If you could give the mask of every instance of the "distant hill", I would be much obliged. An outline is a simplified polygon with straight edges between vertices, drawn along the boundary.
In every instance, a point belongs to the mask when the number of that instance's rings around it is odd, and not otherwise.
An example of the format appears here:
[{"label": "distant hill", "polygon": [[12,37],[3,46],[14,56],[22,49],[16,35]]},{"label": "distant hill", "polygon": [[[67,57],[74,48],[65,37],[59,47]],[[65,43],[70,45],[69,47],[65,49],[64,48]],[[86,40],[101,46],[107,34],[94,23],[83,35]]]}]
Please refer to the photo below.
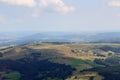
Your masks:
[{"label": "distant hill", "polygon": [[55,32],[56,33],[52,32],[54,33],[46,33],[42,32],[44,33],[38,33],[34,34],[30,33],[25,33],[13,34],[15,35],[11,34],[3,35],[1,34],[0,42],[0,46],[16,45],[26,44],[31,43],[35,43],[48,42],[69,43],[120,43],[120,32],[115,32],[99,33],[64,33],[66,32],[62,33],[63,32],[59,33]]}]

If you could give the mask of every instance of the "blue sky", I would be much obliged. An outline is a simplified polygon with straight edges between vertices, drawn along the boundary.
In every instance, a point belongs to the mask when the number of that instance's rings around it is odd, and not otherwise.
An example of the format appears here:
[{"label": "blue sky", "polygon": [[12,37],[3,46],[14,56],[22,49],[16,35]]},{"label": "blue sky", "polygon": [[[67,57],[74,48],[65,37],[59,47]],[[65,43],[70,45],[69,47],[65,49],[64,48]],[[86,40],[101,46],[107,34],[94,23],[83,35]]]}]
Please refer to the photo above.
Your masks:
[{"label": "blue sky", "polygon": [[111,32],[120,31],[120,0],[0,0],[0,32],[22,32],[26,31],[41,32]]}]

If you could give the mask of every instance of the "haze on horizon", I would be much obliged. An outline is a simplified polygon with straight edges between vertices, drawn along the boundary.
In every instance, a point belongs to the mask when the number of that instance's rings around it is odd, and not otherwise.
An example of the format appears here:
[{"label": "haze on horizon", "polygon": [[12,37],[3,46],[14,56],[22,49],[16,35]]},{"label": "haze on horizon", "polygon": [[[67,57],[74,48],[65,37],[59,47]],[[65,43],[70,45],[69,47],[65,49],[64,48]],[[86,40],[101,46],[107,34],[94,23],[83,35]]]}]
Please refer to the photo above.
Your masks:
[{"label": "haze on horizon", "polygon": [[26,31],[31,32],[29,31],[36,32],[119,32],[120,30],[120,0],[75,0],[77,1],[73,0],[0,0],[0,32],[24,32]]}]

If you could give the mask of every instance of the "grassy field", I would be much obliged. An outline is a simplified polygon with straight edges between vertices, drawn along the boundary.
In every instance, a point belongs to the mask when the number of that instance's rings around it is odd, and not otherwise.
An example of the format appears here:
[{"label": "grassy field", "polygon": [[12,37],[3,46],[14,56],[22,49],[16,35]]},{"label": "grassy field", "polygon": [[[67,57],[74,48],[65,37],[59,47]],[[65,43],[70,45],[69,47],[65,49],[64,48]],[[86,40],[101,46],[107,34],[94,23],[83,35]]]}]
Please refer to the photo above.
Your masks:
[{"label": "grassy field", "polygon": [[67,59],[71,62],[68,64],[74,67],[75,67],[86,64],[93,67],[99,66],[99,65],[89,60],[84,60],[71,58],[69,58]]},{"label": "grassy field", "polygon": [[4,74],[4,80],[20,80],[21,74],[19,72],[14,71]]}]

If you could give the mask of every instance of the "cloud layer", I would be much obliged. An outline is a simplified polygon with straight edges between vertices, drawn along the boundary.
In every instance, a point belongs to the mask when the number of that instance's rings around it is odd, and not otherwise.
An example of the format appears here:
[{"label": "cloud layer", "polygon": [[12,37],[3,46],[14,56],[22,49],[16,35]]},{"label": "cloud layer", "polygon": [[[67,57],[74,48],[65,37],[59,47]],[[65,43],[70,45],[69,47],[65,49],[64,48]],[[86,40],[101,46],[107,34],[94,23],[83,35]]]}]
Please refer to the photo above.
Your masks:
[{"label": "cloud layer", "polygon": [[48,11],[53,11],[64,14],[70,12],[74,11],[75,9],[75,8],[71,6],[67,6],[65,3],[64,4],[62,0],[41,0],[39,5],[42,9],[43,8]]},{"label": "cloud layer", "polygon": [[34,0],[0,0],[0,2],[15,6],[23,6],[30,7],[41,8],[38,10],[42,9],[40,10],[51,12],[55,12],[63,14],[74,11],[76,9],[72,6],[69,6],[65,4],[62,0],[41,0],[38,2],[37,2]]},{"label": "cloud layer", "polygon": [[116,7],[120,7],[120,0],[114,0],[108,3],[110,4],[108,5]]},{"label": "cloud layer", "polygon": [[0,0],[0,2],[6,3],[10,5],[23,6],[32,7],[36,6],[36,2],[33,0]]}]

